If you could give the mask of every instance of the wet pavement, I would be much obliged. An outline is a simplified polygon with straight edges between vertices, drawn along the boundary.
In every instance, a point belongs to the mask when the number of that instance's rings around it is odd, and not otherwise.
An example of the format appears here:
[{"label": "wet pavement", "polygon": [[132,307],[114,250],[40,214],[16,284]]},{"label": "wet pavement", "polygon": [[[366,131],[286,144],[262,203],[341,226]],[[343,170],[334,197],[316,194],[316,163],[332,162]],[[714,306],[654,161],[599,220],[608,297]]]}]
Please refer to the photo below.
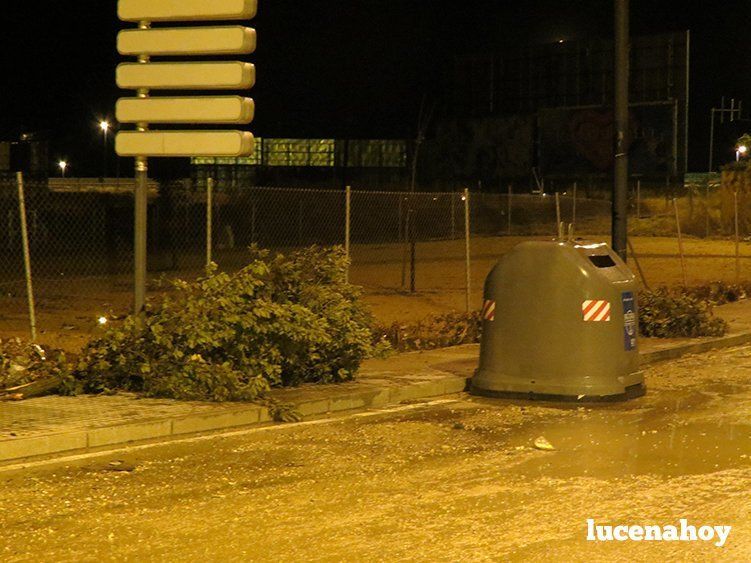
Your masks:
[{"label": "wet pavement", "polygon": [[[113,453],[68,464],[0,474],[0,560],[9,561],[193,560],[212,561],[390,561],[567,560],[576,561],[751,560],[751,346],[651,366],[646,373],[648,395],[624,404],[578,405],[495,400],[465,396],[392,410]],[[682,517],[694,525],[733,525],[727,544],[719,548],[711,542],[586,542],[587,518],[611,525],[676,525]],[[541,436],[556,449],[548,451],[534,445]]]}]

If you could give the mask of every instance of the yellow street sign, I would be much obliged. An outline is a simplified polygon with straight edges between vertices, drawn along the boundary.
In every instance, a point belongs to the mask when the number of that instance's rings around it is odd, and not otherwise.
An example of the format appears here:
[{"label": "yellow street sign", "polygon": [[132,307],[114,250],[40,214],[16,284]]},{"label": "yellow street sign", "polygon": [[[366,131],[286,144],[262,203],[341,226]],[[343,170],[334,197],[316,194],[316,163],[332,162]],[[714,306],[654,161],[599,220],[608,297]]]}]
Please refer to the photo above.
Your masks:
[{"label": "yellow street sign", "polygon": [[148,21],[197,21],[220,20],[235,20],[252,19],[257,13],[257,0],[118,0],[118,15],[120,20],[133,22]]},{"label": "yellow street sign", "polygon": [[253,64],[236,61],[218,62],[135,63],[125,63],[118,65],[116,73],[116,81],[119,88],[126,89],[137,89],[141,88],[177,90],[237,90],[251,88],[255,83],[255,68]]},{"label": "yellow street sign", "polygon": [[202,97],[163,97],[141,98],[122,98],[117,101],[116,108],[116,119],[122,123],[136,123],[140,122],[155,123],[186,123],[209,124],[246,124],[252,122],[254,115],[254,103],[252,99],[238,96],[204,96]]},{"label": "yellow street sign", "polygon": [[221,55],[248,54],[254,52],[256,47],[256,33],[254,29],[241,26],[226,26],[222,27],[210,26],[204,27],[141,29],[124,30],[119,33],[117,39],[118,52],[122,55],[154,55],[169,56],[192,55]]},{"label": "yellow street sign", "polygon": [[254,140],[252,133],[243,131],[231,130],[229,131],[121,131],[117,134],[115,144],[116,153],[120,156],[129,157],[153,156],[158,157],[190,157],[194,156],[233,157],[249,156],[253,152]]}]

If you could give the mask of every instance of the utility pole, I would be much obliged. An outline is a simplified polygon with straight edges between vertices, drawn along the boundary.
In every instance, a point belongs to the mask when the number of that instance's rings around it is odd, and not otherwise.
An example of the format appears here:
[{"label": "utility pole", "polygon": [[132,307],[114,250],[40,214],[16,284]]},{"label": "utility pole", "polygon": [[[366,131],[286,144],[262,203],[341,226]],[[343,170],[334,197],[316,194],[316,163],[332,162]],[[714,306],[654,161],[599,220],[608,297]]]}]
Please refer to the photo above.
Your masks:
[{"label": "utility pole", "polygon": [[627,209],[628,183],[629,109],[629,0],[615,0],[615,153],[615,160],[614,183],[612,203],[612,247],[625,261],[627,256]]}]

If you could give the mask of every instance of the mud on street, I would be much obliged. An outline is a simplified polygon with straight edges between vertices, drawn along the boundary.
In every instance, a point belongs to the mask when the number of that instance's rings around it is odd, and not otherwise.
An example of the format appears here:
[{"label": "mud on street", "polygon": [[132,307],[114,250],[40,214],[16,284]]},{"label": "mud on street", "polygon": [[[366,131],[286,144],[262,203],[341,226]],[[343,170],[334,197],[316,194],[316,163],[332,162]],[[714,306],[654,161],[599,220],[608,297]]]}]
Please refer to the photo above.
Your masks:
[{"label": "mud on street", "polygon": [[[582,406],[481,399],[464,395],[393,411],[283,427],[115,453],[70,464],[0,473],[0,559],[6,561],[198,560],[309,561],[422,561],[529,560],[748,560],[751,545],[751,346],[651,366],[646,372],[648,396],[626,403]],[[586,542],[587,518],[614,525],[677,524],[682,517],[697,525],[732,525],[732,531],[723,548],[708,542]],[[538,450],[533,442],[542,435],[556,450]]]}]

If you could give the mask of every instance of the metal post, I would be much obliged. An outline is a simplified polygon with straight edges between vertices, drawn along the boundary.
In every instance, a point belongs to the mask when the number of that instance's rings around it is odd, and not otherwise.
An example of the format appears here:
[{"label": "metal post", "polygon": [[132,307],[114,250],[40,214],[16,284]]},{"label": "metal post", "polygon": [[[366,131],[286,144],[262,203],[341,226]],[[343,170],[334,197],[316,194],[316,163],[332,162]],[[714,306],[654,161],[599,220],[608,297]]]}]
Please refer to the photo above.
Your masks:
[{"label": "metal post", "polygon": [[559,192],[555,192],[556,219],[556,225],[558,241],[563,239],[562,224],[561,220],[560,197]]},{"label": "metal post", "polygon": [[470,190],[465,188],[464,193],[464,197],[465,233],[465,264],[466,286],[466,311],[468,314],[471,310],[471,295],[470,246]]},{"label": "metal post", "polygon": [[350,256],[351,212],[351,187],[346,185],[345,194],[345,252],[347,259],[346,281],[349,282],[350,263],[351,259]]},{"label": "metal post", "polygon": [[715,108],[712,108],[711,111],[710,136],[709,151],[708,168],[708,172],[712,173],[713,169],[713,162],[714,140],[715,118]]},{"label": "metal post", "polygon": [[709,178],[707,178],[705,190],[705,220],[706,238],[709,238],[710,234],[710,210],[709,206],[710,190],[710,182]]},{"label": "metal post", "polygon": [[[574,182],[573,187],[573,191],[572,214],[572,221],[571,225],[575,231],[576,225],[576,218],[577,202],[578,182]],[[572,238],[573,238],[573,231],[572,234]]]},{"label": "metal post", "polygon": [[637,180],[636,193],[636,204],[637,218],[641,218],[641,179]]},{"label": "metal post", "polygon": [[302,246],[303,218],[303,203],[302,198],[298,203],[298,222],[297,236],[298,246]]},{"label": "metal post", "polygon": [[509,182],[508,187],[507,218],[507,235],[511,237],[512,231],[512,207],[513,185]]},{"label": "metal post", "polygon": [[213,234],[213,197],[214,179],[210,177],[207,181],[206,218],[206,272],[209,273],[212,262],[212,254],[213,242],[212,238]]},{"label": "metal post", "polygon": [[102,182],[107,176],[107,145],[108,127],[102,127],[103,135],[103,141],[102,164]]},{"label": "metal post", "polygon": [[408,230],[410,241],[410,293],[416,293],[416,231],[412,215],[414,211],[413,206],[413,202],[410,202],[410,208],[408,211]]},{"label": "metal post", "polygon": [[684,175],[688,170],[688,158],[689,136],[689,111],[691,99],[690,98],[690,81],[691,47],[691,35],[690,30],[686,30],[686,59],[685,96],[685,114],[684,137],[684,154],[683,169]]},{"label": "metal post", "polygon": [[616,128],[615,151],[615,175],[612,210],[612,247],[625,261],[627,257],[628,164],[629,88],[629,0],[615,0],[615,124]]},{"label": "metal post", "polygon": [[19,206],[19,212],[22,241],[22,245],[26,283],[30,325],[31,341],[36,343],[36,329],[35,306],[32,282],[32,277],[28,233],[26,215],[23,176],[22,172],[17,172],[16,178],[17,182]]},{"label": "metal post", "polygon": [[630,254],[630,258],[632,258],[637,267],[640,277],[645,288],[649,291],[651,291],[650,287],[645,276],[636,253],[635,252],[630,238],[627,241],[629,249]]},{"label": "metal post", "polygon": [[[148,216],[148,160],[146,156],[136,156],[135,163],[134,223],[134,311],[137,329],[143,328],[145,320],[144,316],[146,296],[147,274],[147,238]],[[137,98],[149,98],[149,89],[137,89]],[[144,132],[148,130],[149,125],[145,122],[137,122],[136,127],[137,131]],[[138,64],[148,64],[151,58],[147,55],[143,54],[138,57]],[[142,30],[151,28],[150,21],[141,21],[137,27]]]},{"label": "metal post", "polygon": [[411,226],[411,196],[405,200],[407,203],[407,208],[404,223],[403,234],[402,257],[401,287],[406,288],[406,277],[409,248],[408,239],[410,238]]},{"label": "metal post", "polygon": [[451,235],[451,240],[456,240],[456,222],[454,202],[454,193],[451,193],[449,197],[450,197],[450,213]]},{"label": "metal post", "polygon": [[256,230],[256,203],[254,200],[252,204],[251,215],[251,241],[254,245],[257,241]]},{"label": "metal post", "polygon": [[737,189],[734,193],[734,216],[735,238],[735,264],[736,284],[740,284],[740,258],[739,235],[739,221],[738,198],[738,194]]},{"label": "metal post", "polygon": [[142,326],[146,292],[147,264],[147,224],[148,202],[148,162],[146,157],[136,157],[135,215],[134,230],[134,269],[135,273],[134,288],[135,313],[139,326]]},{"label": "metal post", "polygon": [[687,275],[683,242],[678,209],[677,200],[676,198],[673,198],[673,203],[675,214],[679,247],[680,258],[681,262],[681,266],[683,281],[684,288],[688,286],[687,281]]}]

